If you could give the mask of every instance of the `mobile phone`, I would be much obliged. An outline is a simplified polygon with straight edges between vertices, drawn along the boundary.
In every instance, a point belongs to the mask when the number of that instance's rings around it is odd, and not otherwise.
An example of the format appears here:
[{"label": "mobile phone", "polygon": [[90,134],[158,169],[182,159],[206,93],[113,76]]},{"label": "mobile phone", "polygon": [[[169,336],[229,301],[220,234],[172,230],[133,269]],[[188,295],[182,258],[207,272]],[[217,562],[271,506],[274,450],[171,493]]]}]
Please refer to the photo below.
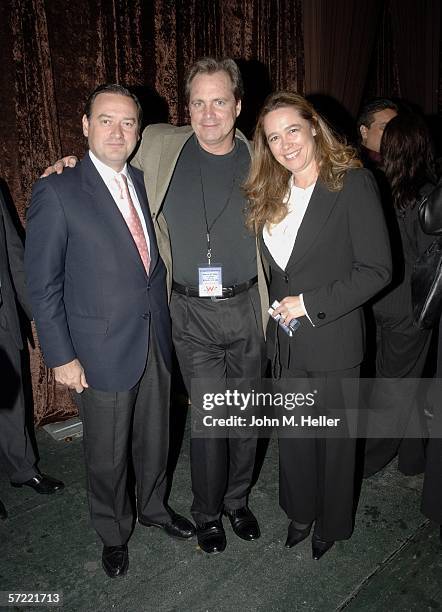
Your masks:
[{"label": "mobile phone", "polygon": [[277,320],[279,325],[285,332],[291,338],[300,325],[299,320],[295,318],[291,320],[287,325],[285,322],[281,321],[281,314],[279,313],[275,315],[273,314],[275,309],[281,304],[276,299],[268,310],[269,313],[276,322]]}]

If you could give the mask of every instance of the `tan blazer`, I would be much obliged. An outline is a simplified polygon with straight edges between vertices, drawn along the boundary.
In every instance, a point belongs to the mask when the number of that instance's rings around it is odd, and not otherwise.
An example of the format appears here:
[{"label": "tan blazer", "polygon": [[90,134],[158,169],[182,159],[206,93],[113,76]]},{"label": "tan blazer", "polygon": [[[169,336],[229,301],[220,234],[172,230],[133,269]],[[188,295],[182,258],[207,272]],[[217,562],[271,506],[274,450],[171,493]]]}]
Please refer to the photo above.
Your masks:
[{"label": "tan blazer", "polygon": [[[166,266],[168,291],[170,296],[172,280],[172,259],[169,233],[166,221],[162,211],[163,202],[168,188],[178,159],[184,145],[193,134],[193,129],[189,126],[176,127],[168,124],[155,124],[145,127],[139,148],[131,164],[143,171],[144,179],[160,254]],[[263,330],[265,333],[268,317],[268,304],[267,275],[262,262],[257,240],[257,265],[258,285],[261,304]],[[252,156],[250,144],[246,137],[237,129],[235,136],[244,142]]]}]

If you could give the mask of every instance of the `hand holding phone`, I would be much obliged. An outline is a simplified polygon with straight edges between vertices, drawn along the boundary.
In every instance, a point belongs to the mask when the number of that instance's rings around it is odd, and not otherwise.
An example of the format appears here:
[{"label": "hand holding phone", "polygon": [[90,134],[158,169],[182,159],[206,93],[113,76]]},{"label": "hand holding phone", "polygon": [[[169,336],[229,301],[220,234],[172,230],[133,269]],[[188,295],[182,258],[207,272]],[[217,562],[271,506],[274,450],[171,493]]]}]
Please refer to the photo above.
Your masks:
[{"label": "hand holding phone", "polygon": [[271,306],[268,311],[270,315],[274,320],[278,322],[279,326],[286,332],[289,337],[292,337],[300,325],[299,319],[294,318],[287,324],[283,321],[280,313],[274,314],[274,310],[280,305],[279,301],[275,300]]}]

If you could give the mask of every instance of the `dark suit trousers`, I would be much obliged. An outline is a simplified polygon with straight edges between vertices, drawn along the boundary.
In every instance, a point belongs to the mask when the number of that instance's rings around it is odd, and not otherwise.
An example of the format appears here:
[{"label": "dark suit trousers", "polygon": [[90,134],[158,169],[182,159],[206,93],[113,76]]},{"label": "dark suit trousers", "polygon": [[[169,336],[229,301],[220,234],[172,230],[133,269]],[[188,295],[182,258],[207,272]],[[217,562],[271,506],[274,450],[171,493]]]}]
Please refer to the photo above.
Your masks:
[{"label": "dark suit trousers", "polygon": [[431,435],[428,443],[426,460],[426,464],[422,498],[422,504],[421,508],[424,515],[442,525],[442,407],[441,403],[442,391],[442,318],[441,318],[439,330],[438,349],[438,361],[437,370],[434,380],[430,400],[434,410],[434,415],[430,428]]},{"label": "dark suit trousers", "polygon": [[[213,379],[221,383],[230,378],[260,378],[263,372],[264,360],[264,342],[261,330],[261,316],[257,286],[230,299],[214,301],[202,298],[185,296],[172,292],[171,307],[173,341],[184,381],[190,396],[192,378]],[[223,509],[233,510],[245,506],[250,489],[255,461],[257,439],[245,435],[240,428],[230,428],[228,438],[192,438],[190,446],[192,487],[194,497],[191,511],[196,523],[201,523],[218,519]],[[193,404],[192,409],[200,408]]]},{"label": "dark suit trousers", "polygon": [[[426,433],[423,406],[418,403],[418,381],[410,381],[406,387],[406,380],[402,386],[380,382],[374,384],[369,419],[375,419],[374,425],[379,432],[394,430],[398,434],[384,438],[371,437],[366,440],[364,475],[369,476],[383,468],[398,453],[398,470],[408,475],[421,473],[425,466],[425,447],[424,440]],[[377,334],[376,379],[400,378],[418,379],[422,374],[427,356],[431,337],[430,330],[420,330],[415,327],[409,314],[386,313],[375,310]]]},{"label": "dark suit trousers", "polygon": [[[356,437],[321,437],[318,431],[318,437],[298,438],[279,437],[280,471],[280,505],[291,520],[306,524],[315,521],[314,531],[321,539],[329,541],[346,539],[350,537],[353,529],[353,517]],[[310,372],[283,368],[281,378],[317,379],[312,381],[313,388],[318,389],[321,402],[317,409],[318,414],[341,419],[346,418],[346,430],[356,431],[357,413],[353,413],[358,401],[358,386],[353,384],[344,397],[341,380],[346,378],[359,379],[359,366],[347,370],[327,372]],[[347,414],[343,407],[349,408]]]},{"label": "dark suit trousers", "polygon": [[0,306],[0,367],[1,377],[0,400],[0,460],[10,480],[14,482],[24,482],[36,475],[37,471],[35,466],[36,458],[25,424],[25,406],[22,379],[22,371],[21,354],[7,328],[6,318],[1,314],[3,306]]},{"label": "dark suit trousers", "polygon": [[89,507],[92,524],[106,547],[127,543],[133,524],[133,518],[127,484],[128,465],[131,453],[136,480],[137,514],[146,520],[157,523],[167,522],[169,517],[164,500],[166,489],[166,470],[168,454],[169,424],[170,375],[164,363],[151,325],[149,353],[145,370],[138,384],[128,391],[115,393],[88,388],[77,396],[83,425],[83,435]]},{"label": "dark suit trousers", "polygon": [[[424,515],[442,526],[442,437],[434,437],[429,440],[427,451],[425,474],[422,496],[421,509]],[[440,404],[436,409],[437,411],[434,416],[434,422],[433,427],[437,428],[438,433],[442,431],[442,412]]]}]

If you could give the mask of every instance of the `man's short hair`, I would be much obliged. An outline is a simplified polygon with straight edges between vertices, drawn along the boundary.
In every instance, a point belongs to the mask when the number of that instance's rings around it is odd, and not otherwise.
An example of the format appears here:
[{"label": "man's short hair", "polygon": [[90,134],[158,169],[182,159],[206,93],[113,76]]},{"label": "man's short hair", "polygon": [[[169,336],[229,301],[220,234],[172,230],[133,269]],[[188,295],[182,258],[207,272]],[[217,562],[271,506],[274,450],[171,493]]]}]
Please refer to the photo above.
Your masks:
[{"label": "man's short hair", "polygon": [[84,107],[84,113],[89,121],[92,111],[93,103],[98,95],[102,93],[111,93],[120,95],[131,98],[134,102],[137,108],[137,112],[138,126],[141,127],[142,121],[143,111],[137,96],[121,85],[108,83],[97,86],[95,89],[89,96]]},{"label": "man's short hair", "polygon": [[359,116],[357,120],[357,125],[358,135],[360,132],[360,127],[363,125],[369,128],[373,122],[375,113],[384,110],[389,109],[399,112],[398,106],[391,100],[386,98],[382,98],[378,97],[371,100],[364,105]]},{"label": "man's short hair", "polygon": [[208,74],[210,75],[222,71],[226,72],[231,80],[233,93],[236,101],[237,102],[241,100],[244,94],[243,82],[239,68],[235,61],[229,58],[225,58],[220,60],[210,57],[205,57],[196,61],[189,69],[186,75],[185,89],[186,99],[188,103],[190,99],[190,90],[192,81],[198,74]]}]

